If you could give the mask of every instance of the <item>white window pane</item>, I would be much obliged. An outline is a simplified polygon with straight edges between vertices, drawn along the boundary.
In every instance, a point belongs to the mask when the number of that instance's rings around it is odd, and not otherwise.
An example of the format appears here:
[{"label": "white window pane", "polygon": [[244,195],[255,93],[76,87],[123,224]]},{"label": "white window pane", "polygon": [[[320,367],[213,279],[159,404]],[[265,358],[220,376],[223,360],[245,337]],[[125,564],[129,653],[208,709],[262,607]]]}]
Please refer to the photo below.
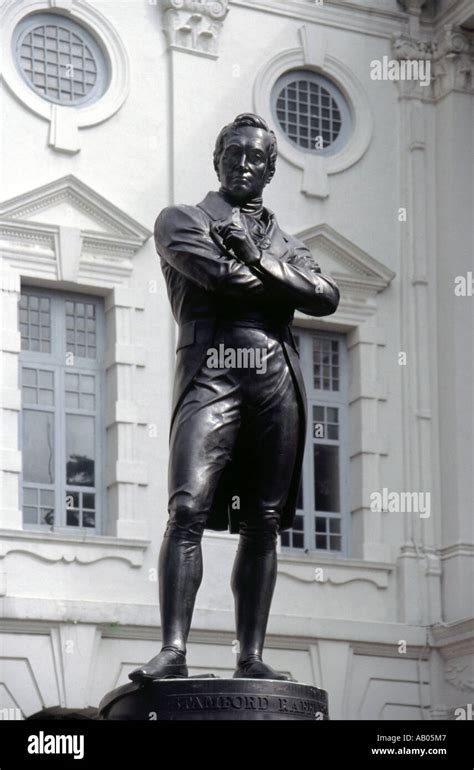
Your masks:
[{"label": "white window pane", "polygon": [[95,393],[95,379],[93,376],[83,375],[81,377],[81,391],[84,393]]},{"label": "white window pane", "polygon": [[44,406],[45,405],[52,406],[54,403],[53,395],[53,391],[51,390],[39,389],[39,404]]},{"label": "white window pane", "polygon": [[77,393],[70,392],[66,392],[65,399],[66,407],[72,408],[76,409],[79,408],[79,394]]},{"label": "white window pane", "polygon": [[25,524],[38,524],[38,514],[37,509],[29,506],[23,506],[23,520]]},{"label": "white window pane", "polygon": [[65,379],[66,386],[66,390],[71,391],[78,391],[79,387],[79,375],[74,373],[66,373],[66,381]]},{"label": "white window pane", "polygon": [[40,504],[43,506],[54,506],[54,490],[40,489]]},{"label": "white window pane", "polygon": [[22,400],[23,404],[37,404],[37,392],[36,388],[22,387]]},{"label": "white window pane", "polygon": [[25,505],[37,505],[38,495],[38,490],[34,488],[23,487],[23,501]]},{"label": "white window pane", "polygon": [[52,389],[54,382],[54,376],[53,372],[44,370],[40,370],[38,374],[38,383],[40,387]]},{"label": "white window pane", "polygon": [[29,482],[54,483],[54,446],[53,417],[52,413],[25,409],[23,413],[23,445],[22,449],[23,461],[23,480]]},{"label": "white window pane", "polygon": [[94,395],[82,394],[80,397],[80,408],[86,410],[90,411],[94,410],[95,406],[95,399]]}]

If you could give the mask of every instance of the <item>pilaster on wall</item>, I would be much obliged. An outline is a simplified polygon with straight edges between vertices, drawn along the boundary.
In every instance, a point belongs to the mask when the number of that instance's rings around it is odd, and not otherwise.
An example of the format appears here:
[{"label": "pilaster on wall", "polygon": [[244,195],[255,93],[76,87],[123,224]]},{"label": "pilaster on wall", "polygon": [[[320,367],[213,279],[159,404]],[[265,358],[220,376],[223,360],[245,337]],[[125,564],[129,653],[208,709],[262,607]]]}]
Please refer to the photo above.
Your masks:
[{"label": "pilaster on wall", "polygon": [[[454,135],[456,125],[472,124],[472,115],[467,104],[463,120],[454,118],[456,104],[468,94],[474,94],[474,36],[452,25],[446,25],[430,38],[420,33],[419,12],[423,3],[407,0],[409,16],[408,32],[393,39],[393,53],[397,59],[422,61],[430,68],[431,80],[428,87],[417,80],[398,81],[401,122],[401,154],[402,160],[401,199],[408,212],[402,239],[401,270],[401,341],[409,361],[402,376],[405,449],[404,475],[407,489],[431,493],[431,516],[423,519],[407,513],[405,544],[401,550],[399,591],[402,619],[408,622],[429,624],[441,621],[441,561],[438,555],[447,516],[451,520],[459,515],[455,497],[443,494],[443,488],[452,486],[447,468],[452,462],[458,464],[457,456],[451,452],[447,466],[444,458],[443,423],[452,434],[453,411],[464,424],[467,414],[472,414],[472,405],[464,404],[465,414],[460,416],[462,400],[447,398],[450,389],[443,386],[444,380],[454,378],[462,384],[464,374],[454,361],[448,365],[448,360],[456,356],[456,340],[462,339],[466,329],[450,335],[451,343],[443,351],[441,341],[457,316],[455,308],[446,315],[449,298],[454,299],[454,273],[447,265],[452,264],[452,249],[457,254],[465,233],[469,232],[469,223],[452,228],[453,223],[463,217],[463,211],[472,212],[472,191],[468,182],[463,188],[467,198],[452,191],[445,195],[447,179],[458,178],[450,163],[440,172],[448,151],[456,155],[460,174],[473,165],[462,153],[469,152],[469,140],[465,131],[459,137]],[[466,244],[464,263],[465,271],[472,260],[472,249]],[[466,540],[467,527],[460,527],[457,542]],[[439,248],[447,233],[452,235],[448,248]],[[413,601],[413,585],[419,585],[418,602]],[[453,99],[448,118],[445,103],[447,99]],[[462,486],[473,482],[466,478]]]},{"label": "pilaster on wall", "polygon": [[105,300],[106,323],[109,335],[106,357],[106,368],[108,388],[108,407],[106,423],[108,436],[109,460],[107,467],[108,508],[105,534],[115,535],[120,538],[146,538],[148,534],[148,522],[142,518],[137,492],[138,485],[148,485],[148,464],[136,460],[137,432],[138,426],[146,424],[148,419],[134,399],[135,385],[135,369],[146,365],[146,350],[133,344],[134,322],[134,312],[144,308],[143,298],[123,287],[115,287]]},{"label": "pilaster on wall", "polygon": [[21,470],[21,455],[18,448],[19,444],[18,428],[21,405],[21,395],[18,389],[18,377],[17,360],[22,345],[17,323],[17,305],[20,292],[20,279],[18,274],[10,268],[3,256],[0,261],[0,326],[1,330],[0,345],[0,516],[0,529],[22,529],[22,514],[18,506],[19,481]]},{"label": "pilaster on wall", "polygon": [[[433,432],[433,400],[436,396],[436,339],[433,334],[434,318],[433,296],[436,283],[436,267],[435,251],[428,238],[433,226],[430,211],[429,171],[427,121],[425,100],[429,89],[418,81],[400,80],[398,84],[400,101],[401,173],[400,205],[407,209],[407,221],[402,223],[400,289],[401,347],[408,363],[401,370],[404,452],[403,478],[405,491],[430,494],[430,517],[424,518],[413,512],[405,512],[405,542],[399,557],[399,590],[401,621],[428,624],[440,620],[440,565],[436,553],[436,525],[440,525],[439,491],[434,470],[437,466],[436,436]],[[432,47],[431,42],[415,37],[416,23],[411,23],[411,36],[403,36],[393,41],[393,53],[398,58],[431,61]],[[412,598],[415,584],[417,601]]]},{"label": "pilaster on wall", "polygon": [[380,351],[386,344],[386,337],[383,328],[367,322],[355,328],[348,338],[348,347],[350,360],[351,382],[349,396],[350,415],[349,420],[353,433],[351,440],[351,479],[352,501],[351,542],[351,556],[365,560],[390,562],[393,558],[390,543],[384,542],[383,525],[383,517],[387,513],[372,510],[369,505],[372,493],[380,489],[380,469],[381,457],[388,454],[386,435],[381,424],[380,403],[386,400],[387,396],[384,385],[380,377]]},{"label": "pilaster on wall", "polygon": [[[474,138],[472,129],[474,117],[474,34],[457,30],[444,35],[437,48],[436,108],[435,125],[436,134],[437,212],[436,228],[438,265],[437,304],[442,310],[437,319],[438,349],[440,468],[450,470],[442,475],[441,499],[443,514],[440,541],[442,546],[444,622],[457,623],[474,614],[472,586],[473,582],[474,532],[472,516],[474,452],[472,438],[474,431],[473,353],[474,347],[473,306],[473,280],[474,231],[472,225],[472,213],[474,209],[474,191],[472,183],[472,170],[474,166]],[[459,281],[464,282],[464,290],[457,289]]]}]

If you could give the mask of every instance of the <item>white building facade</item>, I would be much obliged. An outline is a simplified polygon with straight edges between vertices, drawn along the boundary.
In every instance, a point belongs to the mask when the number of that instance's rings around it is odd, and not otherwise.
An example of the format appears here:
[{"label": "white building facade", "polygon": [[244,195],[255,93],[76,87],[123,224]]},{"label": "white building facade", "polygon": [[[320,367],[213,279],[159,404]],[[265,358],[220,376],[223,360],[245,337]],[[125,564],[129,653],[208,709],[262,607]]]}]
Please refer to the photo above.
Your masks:
[{"label": "white building facade", "polygon": [[[218,185],[211,162],[218,130],[241,112],[258,112],[274,127],[280,148],[276,176],[264,196],[283,228],[302,239],[342,290],[339,310],[324,320],[297,315],[294,326],[307,387],[310,416],[298,516],[279,546],[279,571],[266,642],[266,661],[300,681],[327,689],[332,719],[427,720],[462,718],[473,698],[473,406],[474,14],[470,0],[154,0],[14,0],[0,4],[2,100],[0,427],[0,713],[28,717],[52,706],[74,711],[96,706],[107,691],[129,681],[126,674],[160,650],[157,559],[167,517],[168,440],[176,333],[152,237],[155,216],[168,204],[197,202]],[[230,576],[238,536],[207,531],[203,541],[205,575],[197,599],[188,648],[190,674],[231,675],[235,667],[235,628]]]}]

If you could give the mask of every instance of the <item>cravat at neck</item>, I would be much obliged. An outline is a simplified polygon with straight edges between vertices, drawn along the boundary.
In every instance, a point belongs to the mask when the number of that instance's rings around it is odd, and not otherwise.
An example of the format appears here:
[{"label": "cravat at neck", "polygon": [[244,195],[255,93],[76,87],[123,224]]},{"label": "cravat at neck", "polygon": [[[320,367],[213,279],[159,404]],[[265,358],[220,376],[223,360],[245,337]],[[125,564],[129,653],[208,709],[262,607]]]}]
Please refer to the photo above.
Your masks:
[{"label": "cravat at neck", "polygon": [[240,209],[242,213],[258,218],[262,215],[263,211],[263,202],[262,197],[257,197],[245,203]]},{"label": "cravat at neck", "polygon": [[258,220],[261,217],[264,210],[263,205],[263,200],[261,196],[255,197],[241,206],[225,191],[221,188],[219,192],[227,203],[234,208],[234,207],[238,207],[243,215],[245,214]]}]

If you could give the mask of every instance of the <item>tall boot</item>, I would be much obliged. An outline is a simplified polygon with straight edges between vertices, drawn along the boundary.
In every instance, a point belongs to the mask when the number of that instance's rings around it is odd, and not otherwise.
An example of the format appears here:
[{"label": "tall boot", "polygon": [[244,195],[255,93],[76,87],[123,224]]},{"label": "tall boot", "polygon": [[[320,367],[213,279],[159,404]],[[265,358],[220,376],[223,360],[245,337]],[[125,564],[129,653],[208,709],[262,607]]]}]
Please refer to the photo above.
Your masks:
[{"label": "tall boot", "polygon": [[265,532],[257,527],[251,528],[247,527],[245,534],[241,534],[240,541],[234,564],[231,581],[235,604],[237,638],[239,643],[239,656],[237,668],[233,678],[249,678],[287,680],[292,678],[274,670],[262,661],[262,655],[266,630],[277,574],[276,537],[272,532]]},{"label": "tall boot", "polygon": [[162,648],[159,654],[151,659],[148,663],[132,671],[128,676],[133,682],[165,678],[181,678],[189,676],[186,661],[186,645],[192,618],[196,595],[202,580],[203,571],[201,545],[201,533],[195,534],[181,530],[170,523],[165,534],[159,555],[159,578],[160,610],[162,629]]}]

